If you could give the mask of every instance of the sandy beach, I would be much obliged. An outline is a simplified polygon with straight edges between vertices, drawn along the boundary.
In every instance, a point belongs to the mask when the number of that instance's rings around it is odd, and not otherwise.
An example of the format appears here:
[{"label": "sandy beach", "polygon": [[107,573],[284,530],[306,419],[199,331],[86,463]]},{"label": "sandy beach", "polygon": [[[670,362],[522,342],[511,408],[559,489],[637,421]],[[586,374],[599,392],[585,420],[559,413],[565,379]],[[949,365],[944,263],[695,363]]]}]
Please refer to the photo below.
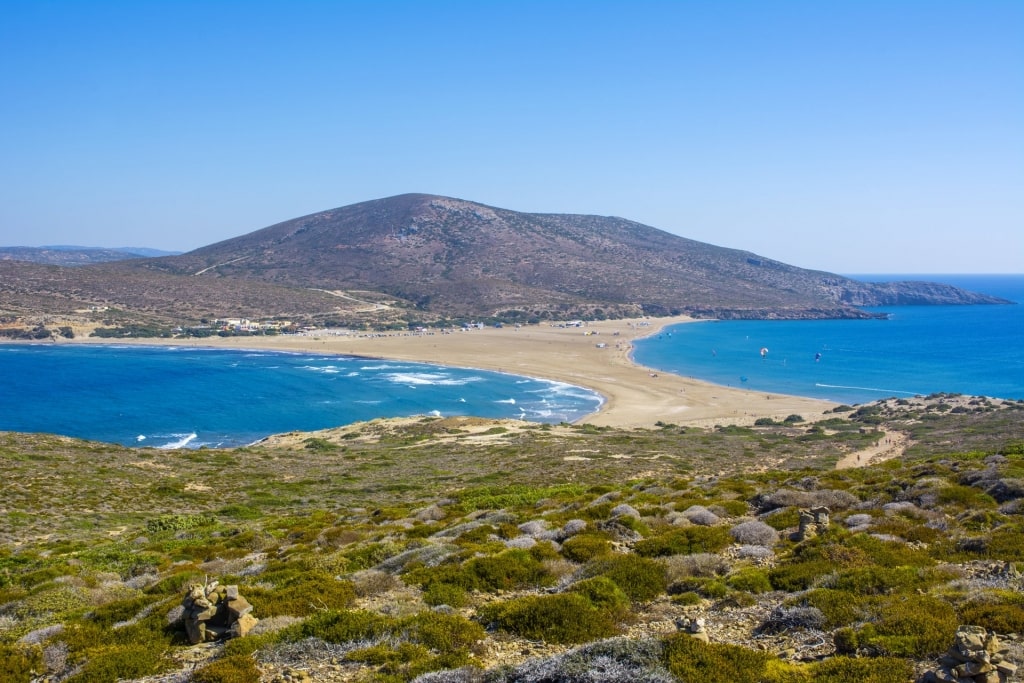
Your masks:
[{"label": "sandy beach", "polygon": [[606,399],[600,410],[580,420],[600,426],[629,427],[652,427],[658,422],[708,427],[718,424],[750,424],[759,417],[782,419],[794,413],[813,421],[836,404],[820,400],[736,389],[651,370],[635,364],[630,358],[632,340],[656,334],[667,325],[690,321],[685,317],[588,322],[584,327],[557,327],[550,324],[495,328],[491,327],[444,333],[435,330],[421,333],[338,333],[326,331],[304,335],[217,337],[200,340],[140,340],[136,343],[316,352],[424,362],[460,367],[493,370],[564,382],[594,390]]}]

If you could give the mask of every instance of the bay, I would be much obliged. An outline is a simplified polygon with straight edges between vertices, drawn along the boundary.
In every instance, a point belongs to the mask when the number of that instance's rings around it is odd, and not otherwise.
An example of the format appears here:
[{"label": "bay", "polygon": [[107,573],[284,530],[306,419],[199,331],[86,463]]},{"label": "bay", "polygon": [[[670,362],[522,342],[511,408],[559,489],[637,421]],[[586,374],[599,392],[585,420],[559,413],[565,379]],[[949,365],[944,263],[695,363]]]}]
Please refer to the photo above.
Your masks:
[{"label": "bay", "polygon": [[1018,305],[953,306],[905,306],[868,309],[887,314],[886,320],[739,321],[704,321],[671,326],[654,336],[635,342],[633,359],[640,364],[662,372],[669,372],[736,388],[811,397],[853,404],[885,398],[945,392],[1024,400],[1024,305],[1024,275],[889,275],[852,276],[867,281],[917,280],[942,282],[1012,300]]},{"label": "bay", "polygon": [[229,447],[244,445],[274,433],[322,429],[380,417],[470,415],[495,418],[518,418],[553,423],[575,420],[598,409],[603,399],[595,392],[562,383],[495,372],[354,357],[169,347],[59,344],[0,344],[0,430],[50,433],[122,444],[166,448],[210,446]]}]

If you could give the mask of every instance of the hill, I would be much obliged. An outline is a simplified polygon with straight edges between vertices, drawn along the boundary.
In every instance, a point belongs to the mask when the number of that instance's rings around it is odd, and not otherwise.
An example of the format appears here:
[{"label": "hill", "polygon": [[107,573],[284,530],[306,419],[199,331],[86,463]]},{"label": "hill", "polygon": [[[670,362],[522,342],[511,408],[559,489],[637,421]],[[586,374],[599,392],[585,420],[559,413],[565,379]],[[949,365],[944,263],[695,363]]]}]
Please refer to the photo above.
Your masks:
[{"label": "hill", "polygon": [[552,317],[582,315],[692,314],[699,317],[744,318],[865,317],[856,307],[911,303],[1000,303],[999,299],[968,293],[946,285],[917,283],[867,284],[829,273],[802,269],[749,253],[694,241],[622,218],[581,215],[521,213],[457,199],[421,194],[409,194],[338,208],[287,221],[178,256],[133,263],[130,267],[198,277],[254,280],[304,288],[377,291],[414,304],[420,311],[452,316]]},{"label": "hill", "polygon": [[63,245],[37,247],[0,247],[0,260],[13,260],[52,265],[77,266],[140,258],[146,258],[173,255],[180,253],[140,247],[106,248]]},{"label": "hill", "polygon": [[[1024,604],[1019,566],[1024,560],[1024,403],[941,394],[844,408],[811,425],[797,421],[750,427],[619,429],[469,418],[381,420],[308,434],[290,433],[246,448],[175,451],[117,446],[39,434],[0,433],[0,473],[5,485],[0,534],[0,681],[111,681],[382,681],[536,683],[543,681],[869,681],[903,683],[937,667],[960,633],[978,633],[986,667],[999,664],[1003,682],[1024,662]],[[216,583],[237,588],[256,625],[245,637],[190,645],[182,600],[193,588]],[[210,637],[223,635],[213,603],[206,606]]]},{"label": "hill", "polygon": [[865,283],[829,273],[798,268],[747,252],[701,243],[617,217],[521,213],[445,197],[411,194],[352,205],[295,219],[179,255],[98,262],[123,256],[124,252],[59,247],[31,250],[12,248],[0,251],[0,324],[20,335],[49,324],[70,325],[85,333],[96,325],[113,326],[117,335],[168,334],[177,325],[192,326],[213,318],[283,318],[316,325],[408,325],[455,319],[495,318],[509,322],[681,314],[705,318],[870,318],[860,307],[908,304],[988,304],[1009,302],[942,284],[917,282]]}]

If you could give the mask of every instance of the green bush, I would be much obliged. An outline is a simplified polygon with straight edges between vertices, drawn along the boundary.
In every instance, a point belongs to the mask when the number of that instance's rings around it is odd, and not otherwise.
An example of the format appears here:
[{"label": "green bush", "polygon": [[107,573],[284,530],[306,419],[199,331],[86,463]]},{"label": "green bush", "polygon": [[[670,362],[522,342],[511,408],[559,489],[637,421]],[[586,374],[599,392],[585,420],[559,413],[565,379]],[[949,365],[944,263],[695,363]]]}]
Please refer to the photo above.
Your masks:
[{"label": "green bush", "polygon": [[531,588],[548,584],[553,581],[553,577],[547,573],[542,564],[530,552],[519,549],[511,549],[498,554],[473,558],[464,565],[468,573],[476,578],[481,587],[492,590],[507,590]]},{"label": "green bush", "polygon": [[603,575],[580,581],[571,586],[570,592],[577,593],[585,597],[591,604],[599,609],[606,610],[615,618],[620,618],[629,610],[630,604],[629,598],[615,582]]},{"label": "green bush", "polygon": [[195,683],[249,683],[259,680],[260,673],[251,657],[244,655],[231,655],[215,661],[199,669],[191,674],[191,680]]},{"label": "green bush", "polygon": [[192,529],[212,525],[216,523],[215,519],[202,514],[182,515],[184,514],[170,514],[168,515],[162,515],[155,519],[148,520],[146,523],[146,528],[149,533],[157,533],[165,531],[178,531]]},{"label": "green bush", "polygon": [[158,673],[167,668],[167,662],[163,659],[164,648],[150,643],[135,643],[123,645],[103,645],[85,651],[86,663],[76,674],[66,679],[66,683],[112,683],[124,679],[141,677]]},{"label": "green bush", "polygon": [[904,683],[916,679],[912,663],[904,659],[893,657],[856,658],[837,656],[812,664],[807,668],[812,681],[819,683]]},{"label": "green bush", "polygon": [[361,640],[372,640],[387,633],[388,623],[387,618],[371,612],[360,610],[333,611],[317,612],[298,625],[295,634],[299,639],[307,637],[319,638],[327,642],[344,643]]},{"label": "green bush", "polygon": [[920,570],[912,567],[893,568],[887,567],[872,566],[853,569],[839,573],[831,587],[837,590],[861,595],[889,593],[895,591],[905,591],[909,589],[923,588],[927,585]]},{"label": "green bush", "polygon": [[431,606],[446,605],[455,608],[464,607],[467,602],[467,594],[465,589],[457,585],[446,583],[435,582],[429,584],[423,591],[423,599],[426,604]]},{"label": "green bush", "polygon": [[852,624],[859,619],[862,614],[862,608],[863,598],[846,591],[827,589],[814,589],[803,594],[796,603],[801,606],[814,607],[821,611],[826,620],[826,626],[830,628]]},{"label": "green bush", "polygon": [[612,552],[612,546],[607,538],[590,534],[581,534],[568,539],[562,544],[561,552],[564,557],[575,562],[584,563]]},{"label": "green bush", "polygon": [[825,559],[816,559],[808,561],[788,563],[774,568],[769,571],[768,576],[772,586],[776,590],[780,590],[788,592],[795,592],[808,589],[823,576],[830,574],[836,569],[835,564]]},{"label": "green bush", "polygon": [[857,642],[859,646],[875,650],[882,654],[900,657],[932,657],[944,652],[953,642],[958,623],[957,616],[951,605],[944,601],[929,596],[907,595],[884,598],[873,607],[873,621],[858,629]]},{"label": "green bush", "polygon": [[761,683],[786,680],[773,657],[766,653],[731,645],[715,643],[705,643],[687,634],[675,634],[665,639],[663,654],[665,667],[682,681],[699,681],[703,683]]},{"label": "green bush", "polygon": [[40,648],[9,644],[0,644],[0,681],[8,681],[12,683],[28,683],[36,677],[33,672],[38,673],[42,671],[42,658]]},{"label": "green bush", "polygon": [[594,561],[587,569],[591,575],[602,575],[613,581],[631,600],[641,602],[649,601],[666,592],[668,584],[665,567],[657,561],[631,554],[622,554]]},{"label": "green bush", "polygon": [[485,623],[492,622],[504,630],[526,638],[543,640],[547,642],[567,644],[581,643],[610,637],[618,632],[615,621],[608,611],[595,608],[586,597],[577,593],[563,593],[548,595],[532,595],[487,605],[479,610],[480,617]]},{"label": "green bush", "polygon": [[766,573],[762,570],[754,568],[744,568],[730,575],[726,579],[726,584],[731,588],[738,590],[756,594],[768,592],[772,590],[772,585]]},{"label": "green bush", "polygon": [[245,586],[241,591],[254,607],[254,613],[260,618],[275,616],[306,616],[325,609],[338,610],[349,607],[355,602],[356,596],[353,584],[348,581],[340,581],[323,572],[315,571],[305,571],[278,582],[274,588],[265,588],[261,586]]},{"label": "green bush", "polygon": [[1003,634],[1024,632],[1024,598],[1018,593],[1010,591],[1000,591],[966,602],[957,610],[962,624],[982,626],[992,631]]},{"label": "green bush", "polygon": [[732,540],[726,528],[721,526],[710,527],[694,525],[688,527],[676,528],[657,536],[643,539],[637,542],[634,549],[637,554],[643,557],[661,557],[673,555],[717,552],[729,546]]},{"label": "green bush", "polygon": [[461,616],[428,611],[400,620],[395,630],[404,634],[411,641],[422,645],[438,653],[445,654],[467,651],[479,641],[485,638],[485,631],[478,623],[472,622]]}]

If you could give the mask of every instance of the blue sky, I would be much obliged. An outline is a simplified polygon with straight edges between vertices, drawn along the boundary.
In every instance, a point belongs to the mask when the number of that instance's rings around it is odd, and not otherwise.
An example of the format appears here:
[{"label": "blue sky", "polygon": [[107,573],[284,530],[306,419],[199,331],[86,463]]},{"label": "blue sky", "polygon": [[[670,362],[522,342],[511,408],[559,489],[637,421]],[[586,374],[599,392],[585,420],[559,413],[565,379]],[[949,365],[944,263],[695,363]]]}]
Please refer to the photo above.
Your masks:
[{"label": "blue sky", "polygon": [[0,0],[0,245],[80,244],[189,250],[315,211],[408,192],[444,194],[520,211],[618,215],[701,241],[747,250],[799,266],[845,273],[1024,272],[1024,2],[1014,0],[673,2],[393,1],[189,2]]}]

